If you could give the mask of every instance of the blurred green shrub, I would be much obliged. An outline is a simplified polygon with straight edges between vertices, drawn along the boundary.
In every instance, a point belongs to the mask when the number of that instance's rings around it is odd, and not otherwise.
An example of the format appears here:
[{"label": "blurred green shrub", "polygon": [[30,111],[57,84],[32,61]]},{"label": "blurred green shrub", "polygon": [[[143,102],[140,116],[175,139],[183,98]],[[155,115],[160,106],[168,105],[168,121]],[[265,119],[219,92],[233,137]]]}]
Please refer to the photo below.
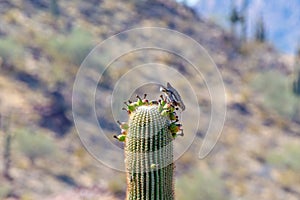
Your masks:
[{"label": "blurred green shrub", "polygon": [[178,178],[176,184],[176,189],[177,189],[176,193],[177,199],[200,200],[224,200],[229,198],[227,197],[226,196],[225,191],[226,189],[224,184],[217,174],[212,172],[201,172],[197,170],[194,170],[188,174]]},{"label": "blurred green shrub", "polygon": [[269,164],[282,168],[286,168],[299,172],[300,168],[300,146],[295,144],[291,144],[293,145],[287,145],[285,146],[281,149],[274,151],[269,152],[267,155],[267,159],[266,159]]},{"label": "blurred green shrub", "polygon": [[287,117],[293,117],[296,115],[296,111],[299,106],[298,100],[291,89],[290,84],[288,78],[278,72],[274,71],[260,74],[257,78],[253,80],[252,86],[253,86],[255,92],[256,92],[263,97],[263,105],[268,108],[275,111],[280,115]]},{"label": "blurred green shrub", "polygon": [[12,191],[12,187],[7,183],[4,182],[4,180],[1,184],[0,191],[0,199],[6,199],[6,198]]},{"label": "blurred green shrub", "polygon": [[108,187],[109,191],[113,193],[114,195],[119,196],[124,196],[126,193],[126,178],[124,174],[119,174],[121,175],[117,175],[114,179],[111,179],[108,183]]},{"label": "blurred green shrub", "polygon": [[74,29],[70,34],[65,36],[61,35],[58,36],[50,40],[48,44],[49,46],[48,51],[55,61],[56,60],[62,60],[76,65],[80,65],[81,63],[88,54],[89,52],[93,47],[92,36],[87,32],[83,30],[79,29]]},{"label": "blurred green shrub", "polygon": [[15,41],[13,39],[9,38],[1,38],[0,41],[0,57],[6,62],[14,63],[15,59],[19,59],[23,51],[23,47]]},{"label": "blurred green shrub", "polygon": [[17,137],[16,137],[19,150],[23,154],[30,159],[30,160],[34,165],[36,159],[43,158],[48,159],[55,154],[56,148],[56,147],[52,139],[40,133],[36,133],[26,130],[21,130],[17,132]]}]

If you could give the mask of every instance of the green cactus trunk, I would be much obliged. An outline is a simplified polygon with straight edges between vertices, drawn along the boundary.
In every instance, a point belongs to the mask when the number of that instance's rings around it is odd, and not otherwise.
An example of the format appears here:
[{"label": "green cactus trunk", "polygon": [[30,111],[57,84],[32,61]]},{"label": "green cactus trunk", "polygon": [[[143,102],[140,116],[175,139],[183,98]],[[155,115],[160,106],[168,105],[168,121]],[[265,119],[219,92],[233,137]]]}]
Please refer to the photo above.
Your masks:
[{"label": "green cactus trunk", "polygon": [[130,114],[129,125],[129,129],[126,137],[125,146],[125,161],[127,173],[127,200],[173,200],[174,196],[173,171],[174,171],[173,156],[173,138],[168,128],[170,121],[167,117],[162,116],[159,111],[157,105],[147,105],[138,107],[135,111]]}]

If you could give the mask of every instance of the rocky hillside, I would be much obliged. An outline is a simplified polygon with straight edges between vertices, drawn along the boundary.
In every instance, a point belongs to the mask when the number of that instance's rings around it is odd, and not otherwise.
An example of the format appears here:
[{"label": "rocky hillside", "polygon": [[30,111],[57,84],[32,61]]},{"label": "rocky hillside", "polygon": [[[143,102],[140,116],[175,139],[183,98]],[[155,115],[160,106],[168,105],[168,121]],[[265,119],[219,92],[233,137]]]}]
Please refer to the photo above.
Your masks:
[{"label": "rocky hillside", "polygon": [[[9,0],[1,0],[0,5],[0,108],[1,112],[0,149],[1,176],[0,199],[104,199],[124,199],[126,183],[124,174],[111,169],[101,164],[86,151],[77,134],[72,117],[72,91],[75,77],[81,63],[93,47],[114,34],[136,27],[164,27],[184,33],[200,43],[208,52],[216,64],[222,75],[226,89],[227,105],[226,121],[219,141],[211,154],[203,160],[198,160],[198,152],[204,136],[210,114],[210,97],[206,87],[193,74],[187,63],[174,55],[149,53],[157,62],[172,66],[183,74],[195,87],[201,111],[200,129],[196,133],[192,133],[193,119],[187,119],[184,125],[186,135],[198,135],[193,144],[176,163],[176,199],[204,200],[243,199],[285,199],[296,200],[300,195],[300,111],[299,98],[291,92],[293,66],[269,44],[250,41],[243,43],[214,23],[205,21],[192,10],[170,0],[119,1],[99,0],[75,1],[59,0]],[[118,70],[108,70],[100,80],[96,80],[92,70],[88,81],[101,83],[98,90],[103,92],[101,98],[110,96],[116,83],[133,63],[144,60],[145,54],[136,53],[124,57]],[[112,140],[112,135],[119,131],[107,108],[107,101],[97,101],[97,111],[99,123],[115,146],[120,144]],[[187,88],[180,82],[177,89],[182,92]],[[100,67],[107,58],[104,54],[99,59]],[[87,127],[93,132],[98,130],[87,122]],[[189,99],[183,95],[189,108]],[[101,141],[96,141],[95,145],[101,146]],[[113,47],[108,51],[115,51]],[[127,99],[118,99],[122,102]]]}]

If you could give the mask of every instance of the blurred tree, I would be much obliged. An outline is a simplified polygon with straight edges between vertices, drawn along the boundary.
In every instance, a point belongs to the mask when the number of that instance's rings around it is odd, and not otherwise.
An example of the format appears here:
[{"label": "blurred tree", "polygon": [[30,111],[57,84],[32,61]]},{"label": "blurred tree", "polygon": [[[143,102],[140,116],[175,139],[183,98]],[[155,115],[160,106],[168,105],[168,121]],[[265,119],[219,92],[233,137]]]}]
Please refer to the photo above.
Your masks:
[{"label": "blurred tree", "polygon": [[255,40],[259,42],[265,42],[266,38],[266,33],[264,20],[262,16],[262,14],[258,19],[256,23],[255,36]]},{"label": "blurred tree", "polygon": [[60,10],[57,0],[51,0],[50,5],[50,11],[51,13],[54,17],[58,17],[60,14]]},{"label": "blurred tree", "polygon": [[244,41],[246,41],[247,37],[247,17],[248,17],[247,13],[247,9],[249,4],[249,0],[244,0],[242,4],[241,10],[240,13],[241,29],[241,39]]},{"label": "blurred tree", "polygon": [[[231,26],[231,30],[232,34],[238,34],[241,40],[244,41],[246,40],[247,36],[247,10],[249,3],[249,1],[248,0],[244,0],[241,5],[240,9],[237,8],[236,3],[234,0],[232,0],[231,3],[230,22]],[[237,29],[236,31],[238,25],[240,25],[240,29],[239,33],[237,33]]]},{"label": "blurred tree", "polygon": [[239,14],[237,10],[237,8],[234,2],[235,1],[231,1],[231,9],[230,18],[231,30],[232,34],[235,34],[236,30],[234,29],[236,29],[236,25],[239,21]]},{"label": "blurred tree", "polygon": [[296,51],[295,60],[295,78],[293,82],[293,90],[294,94],[295,94],[300,97],[300,45],[299,43]]},{"label": "blurred tree", "polygon": [[299,41],[296,49],[296,58],[300,59],[300,43]]},{"label": "blurred tree", "polygon": [[293,92],[298,96],[300,96],[300,70],[298,70],[298,75],[297,73],[296,78],[293,83]]}]

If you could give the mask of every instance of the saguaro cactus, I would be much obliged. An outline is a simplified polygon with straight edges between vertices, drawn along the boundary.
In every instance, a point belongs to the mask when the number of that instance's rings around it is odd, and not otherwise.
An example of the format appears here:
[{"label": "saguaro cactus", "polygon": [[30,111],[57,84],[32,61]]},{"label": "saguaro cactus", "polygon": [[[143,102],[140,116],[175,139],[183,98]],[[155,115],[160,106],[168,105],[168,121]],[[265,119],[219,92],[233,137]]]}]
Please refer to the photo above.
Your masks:
[{"label": "saguaro cactus", "polygon": [[161,115],[156,105],[151,106],[141,106],[133,113],[129,121],[129,128],[126,139],[125,145],[126,167],[128,172],[127,177],[127,199],[130,200],[144,199],[155,200],[170,200],[174,199],[173,190],[173,147],[172,142],[173,138],[168,128],[170,121],[167,117]]},{"label": "saguaro cactus", "polygon": [[12,139],[13,139],[11,131],[9,126],[10,126],[9,121],[7,120],[11,120],[10,116],[1,116],[1,113],[0,116],[0,127],[5,134],[4,144],[3,161],[3,175],[7,180],[12,181],[13,179],[10,173],[11,165],[11,153]]},{"label": "saguaro cactus", "polygon": [[128,123],[124,123],[118,122],[122,130],[121,135],[114,137],[121,141],[125,141],[125,160],[127,176],[127,200],[174,200],[174,181],[173,174],[174,170],[173,155],[173,141],[179,133],[177,132],[183,133],[180,124],[178,124],[178,118],[175,111],[180,107],[184,107],[181,97],[178,103],[175,99],[175,94],[178,98],[179,93],[174,94],[174,87],[172,91],[165,87],[163,88],[166,95],[165,99],[162,95],[159,101],[149,101],[144,98],[143,100],[138,97],[138,102],[129,102],[126,109],[129,114],[129,119]]}]

